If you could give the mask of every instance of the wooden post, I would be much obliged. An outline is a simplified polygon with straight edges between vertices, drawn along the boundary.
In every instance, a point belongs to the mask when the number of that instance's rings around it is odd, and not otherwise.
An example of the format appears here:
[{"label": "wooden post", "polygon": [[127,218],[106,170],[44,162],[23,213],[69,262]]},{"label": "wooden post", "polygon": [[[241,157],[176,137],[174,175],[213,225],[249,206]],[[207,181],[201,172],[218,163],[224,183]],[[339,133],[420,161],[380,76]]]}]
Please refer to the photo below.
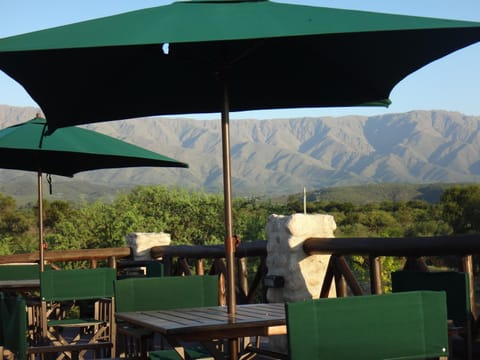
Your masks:
[{"label": "wooden post", "polygon": [[163,255],[164,267],[164,271],[166,276],[171,276],[172,274],[172,256],[166,255],[164,257]]},{"label": "wooden post", "polygon": [[110,268],[112,268],[116,269],[117,267],[116,261],[116,257],[114,256],[110,256],[108,259],[108,264]]},{"label": "wooden post", "polygon": [[238,281],[237,279],[239,289],[242,293],[242,297],[247,298],[248,294],[248,278],[247,259],[244,257],[237,259],[237,271]]},{"label": "wooden post", "polygon": [[[256,289],[260,286],[262,281],[267,273],[266,261],[266,257],[261,257],[260,262],[260,264],[257,270],[257,272],[250,286],[247,298],[247,303],[253,303],[254,298]],[[263,302],[267,302],[266,295],[266,289],[263,285],[262,288],[262,300]]]},{"label": "wooden post", "polygon": [[197,259],[196,262],[196,267],[195,265],[196,270],[196,274],[199,275],[204,275],[204,263],[203,259]]},{"label": "wooden post", "polygon": [[381,262],[380,257],[379,257],[371,255],[369,256],[370,270],[370,279],[371,293],[374,294],[382,294],[383,292],[382,286],[381,269]]},{"label": "wooden post", "polygon": [[187,276],[191,275],[191,271],[188,263],[186,259],[184,258],[180,259],[177,260],[178,264],[182,272]]},{"label": "wooden post", "polygon": [[334,268],[335,256],[331,256],[324,278],[320,294],[320,298],[328,298],[331,288],[332,283],[334,278]]},{"label": "wooden post", "polygon": [[219,284],[218,288],[219,290],[218,297],[218,301],[219,305],[225,305],[227,304],[227,300],[226,289],[225,277],[224,273],[219,273],[219,277],[218,280]]},{"label": "wooden post", "polygon": [[336,259],[336,265],[341,273],[346,282],[346,283],[350,288],[355,296],[362,295],[363,295],[363,291],[360,285],[356,279],[344,257],[345,256],[338,256]]},{"label": "wooden post", "polygon": [[461,257],[462,263],[462,271],[468,274],[469,287],[470,295],[471,310],[472,314],[474,320],[477,320],[476,306],[475,291],[475,286],[473,270],[473,260],[472,255],[465,255]]},{"label": "wooden post", "polygon": [[342,273],[341,269],[337,264],[337,256],[332,256],[332,258],[335,258],[334,263],[334,274],[337,297],[346,297],[347,295],[347,285],[345,279],[345,278]]}]

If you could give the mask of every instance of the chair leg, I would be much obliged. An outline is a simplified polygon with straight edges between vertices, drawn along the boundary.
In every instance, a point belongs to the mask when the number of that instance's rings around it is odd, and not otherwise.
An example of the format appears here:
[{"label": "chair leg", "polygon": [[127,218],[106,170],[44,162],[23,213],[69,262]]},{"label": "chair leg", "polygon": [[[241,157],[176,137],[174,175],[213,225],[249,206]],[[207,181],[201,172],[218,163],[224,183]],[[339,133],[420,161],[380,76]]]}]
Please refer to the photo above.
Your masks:
[{"label": "chair leg", "polygon": [[472,353],[473,349],[472,348],[472,322],[469,318],[466,322],[465,327],[465,340],[464,338],[465,346],[465,358],[468,360],[472,360]]}]

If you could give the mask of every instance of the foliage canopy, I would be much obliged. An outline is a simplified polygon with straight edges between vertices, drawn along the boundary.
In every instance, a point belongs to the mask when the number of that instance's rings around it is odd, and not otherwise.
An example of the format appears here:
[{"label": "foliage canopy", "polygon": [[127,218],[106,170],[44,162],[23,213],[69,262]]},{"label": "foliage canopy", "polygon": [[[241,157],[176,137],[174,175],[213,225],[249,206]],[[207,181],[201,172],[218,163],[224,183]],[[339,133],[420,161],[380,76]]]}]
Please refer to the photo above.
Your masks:
[{"label": "foliage canopy", "polygon": [[[44,224],[45,238],[50,249],[82,249],[126,246],[125,235],[132,232],[166,232],[170,234],[173,244],[209,245],[222,243],[224,234],[223,199],[220,195],[163,186],[140,186],[126,193],[120,193],[112,203],[98,202],[80,205],[64,201],[44,202]],[[333,214],[337,225],[336,237],[392,237],[437,236],[480,231],[480,185],[453,186],[443,191],[440,203],[429,203],[421,200],[387,201],[363,204],[317,199],[307,203],[307,213]],[[17,207],[14,198],[0,193],[0,255],[36,251],[38,231],[37,216],[38,207]],[[303,203],[297,198],[291,196],[280,202],[251,197],[235,198],[234,203],[234,232],[243,241],[266,240],[265,228],[270,214],[288,215],[303,212]],[[351,256],[349,260],[351,266],[360,278],[368,282],[368,260],[360,256]],[[390,258],[383,261],[385,277],[392,271],[402,266],[403,260]],[[446,265],[442,259],[431,259],[431,264],[438,266]]]}]

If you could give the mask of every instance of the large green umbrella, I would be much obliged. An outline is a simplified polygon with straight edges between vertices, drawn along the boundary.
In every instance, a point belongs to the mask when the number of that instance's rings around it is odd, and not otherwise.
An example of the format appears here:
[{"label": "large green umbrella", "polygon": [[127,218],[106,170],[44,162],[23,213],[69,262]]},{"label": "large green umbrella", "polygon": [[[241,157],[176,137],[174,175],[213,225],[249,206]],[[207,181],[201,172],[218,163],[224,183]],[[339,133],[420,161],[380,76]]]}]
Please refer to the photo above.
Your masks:
[{"label": "large green umbrella", "polygon": [[276,3],[265,0],[192,0],[69,25],[0,40],[0,69],[21,83],[46,114],[52,129],[72,124],[130,118],[140,116],[216,112],[222,112],[222,128],[225,210],[228,309],[231,316],[235,314],[234,255],[230,164],[229,111],[299,107],[352,106],[367,104],[388,104],[390,91],[403,78],[432,61],[480,40],[480,23],[393,15]]},{"label": "large green umbrella", "polygon": [[0,130],[0,168],[33,171],[38,173],[38,186],[39,246],[40,268],[43,272],[44,257],[43,224],[43,208],[42,173],[53,174],[70,177],[79,172],[98,169],[151,166],[160,167],[188,167],[188,165],[165,156],[117,139],[89,130],[77,127],[67,127],[59,129],[51,134],[48,134],[48,127],[45,119],[37,117],[29,121]]},{"label": "large green umbrella", "polygon": [[432,61],[479,40],[480,23],[383,14],[277,3],[264,0],[236,1],[227,0],[201,1],[185,1],[7,38],[0,40],[0,69],[18,81],[42,108],[52,127],[159,114],[178,114],[219,112],[223,107],[222,100],[224,84],[228,87],[231,111],[280,108],[360,105],[371,102],[387,104],[391,89],[404,77]]}]

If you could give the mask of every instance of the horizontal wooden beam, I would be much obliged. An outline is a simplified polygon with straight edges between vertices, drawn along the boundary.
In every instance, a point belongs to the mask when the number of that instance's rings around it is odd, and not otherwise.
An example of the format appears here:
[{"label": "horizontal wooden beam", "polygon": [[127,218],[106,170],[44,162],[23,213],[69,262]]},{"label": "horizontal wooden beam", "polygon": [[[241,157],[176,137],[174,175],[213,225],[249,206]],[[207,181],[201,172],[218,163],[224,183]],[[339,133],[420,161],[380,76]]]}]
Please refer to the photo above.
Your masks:
[{"label": "horizontal wooden beam", "polygon": [[409,257],[456,255],[480,254],[480,234],[469,234],[467,235],[460,235],[429,237],[379,238],[310,238],[305,241],[303,245],[304,252],[309,255],[320,254],[359,255],[386,256],[402,256]]},{"label": "horizontal wooden beam", "polygon": [[98,342],[94,343],[69,344],[55,345],[31,346],[27,348],[28,354],[44,354],[48,353],[71,352],[79,352],[85,350],[96,350],[108,348],[112,348],[113,344],[112,342]]},{"label": "horizontal wooden beam", "polygon": [[[44,259],[48,262],[80,261],[85,260],[87,261],[92,260],[100,260],[107,259],[114,256],[117,259],[131,256],[131,249],[128,247],[120,247],[122,248],[91,249],[69,250],[59,250],[45,251],[44,255]],[[39,261],[39,253],[37,252],[30,253],[7,255],[0,256],[0,264],[19,263],[35,263]]]},{"label": "horizontal wooden beam", "polygon": [[[203,245],[181,245],[173,246],[169,245],[167,246],[158,246],[152,247],[150,254],[151,254],[152,258],[171,257],[176,257],[193,259],[216,258],[225,258],[225,245],[213,245],[209,246]],[[240,243],[235,251],[235,255],[237,258],[261,256],[267,256],[266,245],[266,241],[262,240],[255,241]]]}]

